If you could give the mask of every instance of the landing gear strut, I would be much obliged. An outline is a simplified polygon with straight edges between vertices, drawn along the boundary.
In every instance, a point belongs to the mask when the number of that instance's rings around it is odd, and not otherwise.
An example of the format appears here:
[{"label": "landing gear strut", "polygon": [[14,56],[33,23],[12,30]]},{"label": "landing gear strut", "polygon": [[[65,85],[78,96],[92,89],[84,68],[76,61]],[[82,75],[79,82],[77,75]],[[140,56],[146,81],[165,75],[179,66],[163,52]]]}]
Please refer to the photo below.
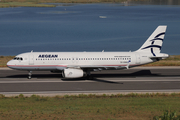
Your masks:
[{"label": "landing gear strut", "polygon": [[90,71],[88,71],[86,72],[87,76],[86,76],[88,80],[94,79],[93,78],[91,75]]},{"label": "landing gear strut", "polygon": [[28,79],[31,79],[32,73],[32,71],[28,71],[30,72],[27,74],[29,74]]}]

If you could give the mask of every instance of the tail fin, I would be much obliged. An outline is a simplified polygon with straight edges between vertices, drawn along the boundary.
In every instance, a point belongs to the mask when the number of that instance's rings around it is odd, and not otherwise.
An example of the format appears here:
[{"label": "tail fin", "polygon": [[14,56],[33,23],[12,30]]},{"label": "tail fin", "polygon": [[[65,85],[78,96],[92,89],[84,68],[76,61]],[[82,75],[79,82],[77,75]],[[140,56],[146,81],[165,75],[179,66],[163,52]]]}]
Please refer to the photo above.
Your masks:
[{"label": "tail fin", "polygon": [[158,26],[156,29],[146,41],[137,51],[138,52],[143,52],[152,53],[153,56],[156,56],[157,53],[160,53],[162,45],[164,39],[165,33],[167,26]]}]

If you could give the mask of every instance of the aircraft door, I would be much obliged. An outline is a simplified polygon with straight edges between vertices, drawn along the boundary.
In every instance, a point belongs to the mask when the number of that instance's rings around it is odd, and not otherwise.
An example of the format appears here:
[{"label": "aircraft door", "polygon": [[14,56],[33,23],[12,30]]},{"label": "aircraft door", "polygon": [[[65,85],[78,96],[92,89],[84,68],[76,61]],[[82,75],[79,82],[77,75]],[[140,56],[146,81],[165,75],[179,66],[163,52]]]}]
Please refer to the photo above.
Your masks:
[{"label": "aircraft door", "polygon": [[29,65],[34,65],[34,57],[31,53],[29,56]]},{"label": "aircraft door", "polygon": [[136,56],[136,64],[140,64],[141,63],[140,54],[137,53]]}]

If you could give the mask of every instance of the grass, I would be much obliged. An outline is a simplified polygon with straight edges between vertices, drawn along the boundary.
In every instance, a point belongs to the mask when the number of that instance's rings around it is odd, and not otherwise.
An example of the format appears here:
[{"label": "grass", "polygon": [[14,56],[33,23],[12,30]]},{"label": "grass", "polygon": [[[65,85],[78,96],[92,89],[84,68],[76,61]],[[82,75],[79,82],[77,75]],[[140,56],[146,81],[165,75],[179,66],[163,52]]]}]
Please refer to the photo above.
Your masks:
[{"label": "grass", "polygon": [[8,61],[12,60],[14,57],[15,56],[0,56],[0,67],[7,67],[7,65],[6,65]]},{"label": "grass", "polygon": [[[160,61],[148,64],[142,66],[180,66],[180,55],[171,55],[170,57],[164,60],[160,60]],[[0,56],[0,67],[7,67],[6,64],[8,61],[14,58],[14,56]]]},{"label": "grass", "polygon": [[152,120],[154,116],[160,115],[166,110],[173,111],[177,111],[178,115],[180,111],[180,102],[179,100],[180,94],[172,93],[174,94],[137,94],[131,93],[133,94],[121,95],[123,94],[111,95],[93,95],[95,94],[83,95],[84,94],[68,96],[68,95],[63,96],[47,97],[42,97],[35,95],[30,96],[32,97],[24,97],[22,94],[18,96],[14,97],[5,97],[1,94],[0,103],[0,120],[12,119],[16,120],[27,119],[57,119],[61,120],[65,119],[82,120],[86,119],[87,120],[94,120],[92,119],[101,120],[103,119],[108,120],[130,120],[128,119],[135,120]]}]

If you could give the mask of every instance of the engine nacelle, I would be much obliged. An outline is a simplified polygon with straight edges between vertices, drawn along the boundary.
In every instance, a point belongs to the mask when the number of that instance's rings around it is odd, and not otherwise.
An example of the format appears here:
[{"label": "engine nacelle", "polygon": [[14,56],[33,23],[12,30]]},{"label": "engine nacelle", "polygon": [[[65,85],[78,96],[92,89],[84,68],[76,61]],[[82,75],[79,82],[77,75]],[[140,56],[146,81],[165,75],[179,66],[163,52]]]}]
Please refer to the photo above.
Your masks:
[{"label": "engine nacelle", "polygon": [[84,76],[84,71],[82,69],[78,69],[68,68],[69,69],[64,69],[64,72],[63,70],[62,74],[64,78],[79,78]]}]

